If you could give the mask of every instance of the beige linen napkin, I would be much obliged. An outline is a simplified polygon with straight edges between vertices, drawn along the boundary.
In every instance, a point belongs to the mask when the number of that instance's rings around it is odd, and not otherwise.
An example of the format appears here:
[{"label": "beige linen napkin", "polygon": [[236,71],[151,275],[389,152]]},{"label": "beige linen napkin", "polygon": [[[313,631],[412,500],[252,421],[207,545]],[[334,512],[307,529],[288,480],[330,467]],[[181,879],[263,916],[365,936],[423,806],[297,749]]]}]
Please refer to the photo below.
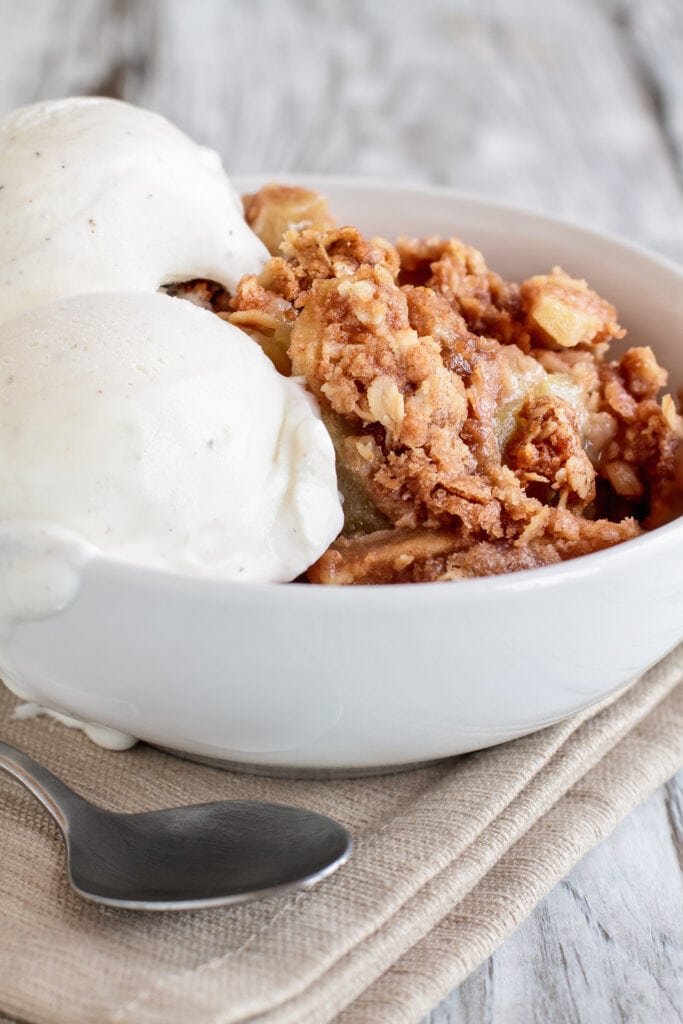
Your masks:
[{"label": "beige linen napkin", "polygon": [[37,803],[18,784],[0,778],[0,1013],[35,1024],[232,1024],[248,1020],[256,1024],[414,1024],[501,942],[554,884],[636,804],[683,764],[683,648],[677,650],[617,699],[536,734],[490,750],[393,776],[321,782],[263,778],[199,766],[142,745],[124,754],[101,751],[79,734],[43,720],[13,720],[16,699],[0,687],[0,736],[32,753],[85,795],[112,809],[127,811],[222,798],[262,798],[299,804],[333,815],[350,827],[357,845],[351,862],[315,889],[237,907],[182,914],[144,915],[86,904],[72,893],[64,876],[64,858],[57,830]]}]

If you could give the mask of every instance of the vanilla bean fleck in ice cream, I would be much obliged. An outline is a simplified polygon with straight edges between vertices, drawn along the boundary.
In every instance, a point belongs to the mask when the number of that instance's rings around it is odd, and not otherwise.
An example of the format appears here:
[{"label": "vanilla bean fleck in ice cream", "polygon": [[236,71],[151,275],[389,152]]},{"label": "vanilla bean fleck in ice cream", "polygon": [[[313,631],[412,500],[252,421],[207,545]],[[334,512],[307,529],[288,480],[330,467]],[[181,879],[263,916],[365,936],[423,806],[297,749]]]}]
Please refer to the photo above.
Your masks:
[{"label": "vanilla bean fleck in ice cream", "polygon": [[268,255],[264,246],[243,220],[241,202],[225,173],[217,153],[199,145],[159,115],[113,99],[80,97],[38,103],[15,111],[0,120],[0,321],[58,297],[104,291],[155,291],[164,284],[206,277],[233,291],[243,274],[259,270]]},{"label": "vanilla bean fleck in ice cream", "polygon": [[332,445],[313,399],[296,380],[283,377],[244,332],[188,302],[162,294],[106,293],[61,299],[0,325],[0,523],[41,520],[70,531],[105,555],[136,564],[228,580],[287,581],[302,573],[338,534],[342,521]]}]

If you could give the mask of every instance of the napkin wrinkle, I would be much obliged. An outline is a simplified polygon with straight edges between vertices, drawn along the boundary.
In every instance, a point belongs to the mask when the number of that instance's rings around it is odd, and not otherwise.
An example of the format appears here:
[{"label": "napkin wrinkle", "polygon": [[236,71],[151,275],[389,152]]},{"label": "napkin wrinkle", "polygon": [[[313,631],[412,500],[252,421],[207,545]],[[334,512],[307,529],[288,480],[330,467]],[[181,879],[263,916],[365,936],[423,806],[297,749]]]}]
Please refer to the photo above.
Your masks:
[{"label": "napkin wrinkle", "polygon": [[[672,760],[683,764],[683,698],[679,692],[667,699],[674,722],[664,726],[675,739],[662,742],[662,722],[666,722],[668,707],[654,711],[635,731],[626,736],[622,746],[611,752],[572,788],[567,798],[559,801],[500,861],[474,890],[445,916],[439,925],[392,966],[392,970],[375,979],[359,998],[335,1018],[335,1024],[374,1024],[381,1019],[396,1024],[414,1024],[439,1003],[502,943],[566,872],[609,833],[632,807],[669,778]],[[566,823],[575,802],[584,814],[588,807],[587,823],[594,828],[566,841]],[[627,791],[621,800],[606,801],[600,797],[609,778],[617,776]],[[642,754],[640,732],[657,731],[657,737],[649,742],[648,770],[644,775],[636,760]],[[495,897],[499,916],[495,922],[486,911]],[[553,871],[543,870],[543,859],[538,853],[546,852],[546,863],[554,859]],[[628,778],[616,764],[628,766]],[[658,724],[655,728],[650,719],[655,712]],[[426,975],[422,969],[424,964],[430,964]],[[384,1015],[378,1016],[380,1006]]]},{"label": "napkin wrinkle", "polygon": [[[474,861],[476,871],[468,883],[470,887],[475,885],[495,860],[491,855],[496,848],[496,856],[500,856],[522,833],[508,837],[507,843],[497,848],[488,838],[484,841],[483,862],[477,863],[476,851],[482,843],[482,834],[495,827],[510,809],[520,799],[531,805],[528,810],[536,816],[549,808],[570,785],[570,781],[541,807],[539,801],[535,807],[531,798],[534,785],[542,775],[545,779],[544,768],[552,771],[554,758],[567,759],[566,749],[586,727],[592,727],[601,714],[614,707],[619,695],[614,694],[599,703],[596,708],[587,709],[573,718],[549,728],[545,734],[551,745],[538,756],[535,774],[530,776],[525,789],[523,779],[519,789],[493,813],[490,823],[480,822],[478,830],[469,842],[458,851],[445,850],[445,862],[431,865],[430,873],[421,879],[413,877],[413,891],[398,902],[394,909],[335,957],[316,965],[315,977],[301,976],[293,990],[281,992],[278,999],[262,1005],[255,1016],[240,1016],[241,1021],[252,1021],[262,1018],[265,1013],[274,1015],[290,1005],[295,1005],[302,993],[310,992],[313,982],[321,984],[327,976],[343,971],[345,962],[357,954],[378,935],[386,941],[386,932],[394,917],[410,916],[412,902],[422,900],[424,889],[448,873],[457,858]],[[444,777],[430,789],[427,798],[430,804],[438,804],[454,782],[450,775]],[[402,810],[380,827],[368,845],[376,845],[383,833],[389,831],[410,812],[410,808]],[[412,936],[411,941],[419,941],[440,919],[439,914],[426,918],[422,912],[419,917],[423,927]],[[618,741],[622,732],[608,738],[607,746],[598,746],[590,762],[584,762],[584,771]],[[130,1009],[139,1009],[152,992],[143,992],[138,998],[133,1000]],[[468,756],[472,765],[476,765],[480,759],[491,755],[489,750]],[[215,1024],[228,1024],[235,1019],[229,1012],[227,1017],[220,1014],[215,1018]],[[648,707],[662,697],[654,687]],[[536,743],[538,738],[524,737],[516,743],[521,747],[525,742]],[[165,986],[171,985],[180,978],[173,976],[162,979]],[[268,922],[264,931],[274,926],[281,914]],[[223,960],[230,959],[242,950],[230,951]],[[222,965],[220,960],[212,962],[210,966],[217,968]],[[199,965],[195,970],[199,974],[208,965]],[[582,773],[577,762],[577,777]],[[486,845],[490,847],[488,860]]]},{"label": "napkin wrinkle", "polygon": [[[382,930],[395,914],[401,912],[407,902],[418,896],[422,888],[449,868],[457,854],[444,850],[444,864],[425,865],[425,876],[411,876],[412,891],[396,901],[395,909],[386,908],[386,916],[372,924],[365,933],[351,942],[345,950],[338,951],[329,963],[315,965],[315,977],[302,977],[297,980],[293,991],[282,992],[278,999],[257,1010],[255,1016],[240,1017],[246,1024],[267,1012],[272,1012],[291,1002],[340,962],[355,953],[361,945]],[[288,895],[284,906],[260,928],[251,933],[241,946],[224,954],[171,975],[157,977],[151,986],[144,989],[113,1014],[112,1024],[123,1024],[127,1013],[140,1009],[159,988],[167,988],[184,978],[198,976],[218,969],[244,952],[254,940],[261,938],[289,912],[305,894],[300,892]],[[533,777],[537,776],[562,745],[581,725],[591,711],[585,711],[573,718],[546,728],[556,730],[548,758],[544,755],[538,758]],[[388,820],[384,821],[364,845],[364,852],[370,852],[401,821],[413,810],[416,801],[412,800]],[[452,787],[453,780],[446,775],[434,786],[425,786],[430,804],[438,804],[446,794],[442,792]],[[476,843],[487,826],[473,815],[472,821],[479,829],[459,855]],[[502,811],[513,801],[526,783],[521,772],[515,772],[519,777],[519,790],[501,803]],[[211,1024],[229,1024],[234,1018],[220,1014],[212,1020]],[[462,763],[467,758],[475,765],[480,752],[457,759]],[[492,810],[494,815],[502,813],[501,808]]]},{"label": "napkin wrinkle", "polygon": [[128,805],[197,801],[230,795],[295,802],[341,818],[354,834],[357,850],[348,865],[315,889],[238,907],[157,918],[120,911],[103,912],[78,900],[65,881],[59,836],[37,823],[40,810],[21,789],[2,809],[11,826],[0,831],[0,859],[8,873],[0,882],[0,1010],[34,1024],[239,1024],[400,1024],[412,1024],[480,962],[531,909],[536,901],[653,786],[653,779],[673,774],[683,760],[683,735],[672,738],[672,720],[683,717],[683,646],[629,689],[565,721],[508,744],[399,775],[321,783],[270,780],[189,764],[147,747],[122,755],[95,750],[84,738],[39,723],[11,721],[13,698],[0,687],[0,734],[46,762],[98,802]]},{"label": "napkin wrinkle", "polygon": [[[623,719],[618,734],[604,735],[610,723],[605,721],[602,729],[596,729],[596,718],[584,717],[578,728],[573,730],[547,763],[547,771],[537,773],[527,789],[521,791],[483,833],[478,836],[436,876],[415,893],[382,928],[378,929],[351,950],[318,979],[330,989],[336,980],[327,976],[344,972],[344,961],[378,936],[384,949],[365,951],[366,960],[372,959],[375,971],[397,965],[405,952],[422,941],[452,910],[452,906],[470,895],[498,862],[536,826],[538,819],[550,812],[575,783],[610,753],[628,731],[629,724],[618,703],[609,701],[600,705],[607,718]],[[403,932],[398,937],[404,949],[391,948],[392,931],[401,928],[400,918],[407,918],[412,927],[409,935]],[[309,1020],[306,1007],[296,1006],[289,1000],[292,1012],[283,1016],[282,1021]],[[666,696],[653,686],[645,705],[652,711]],[[600,733],[594,748],[586,759],[584,730]],[[362,995],[362,991],[351,993],[346,1004],[337,999],[334,1004],[335,1013],[342,1013],[348,1004]],[[570,777],[558,779],[557,772],[561,762],[566,772],[568,760],[573,762]],[[279,1024],[280,1017],[270,1007],[267,1020],[271,1024]],[[306,990],[314,1002],[320,1003],[320,990],[314,996],[310,987]],[[246,1019],[251,1023],[267,1018],[260,1014]],[[443,907],[444,888],[448,890],[448,908]],[[462,877],[467,863],[471,872]],[[452,874],[457,885],[449,885]],[[528,814],[534,814],[533,820],[529,821]]]},{"label": "napkin wrinkle", "polygon": [[[303,890],[279,897],[285,904],[259,928],[254,929],[240,946],[218,957],[213,957],[206,961],[168,976],[158,976],[151,985],[143,989],[133,997],[126,1004],[115,1011],[111,1019],[112,1024],[120,1024],[124,1019],[126,1013],[140,1008],[159,988],[167,986],[190,976],[194,976],[217,970],[231,960],[239,956],[257,939],[262,937],[291,909],[307,894]],[[403,808],[386,821],[382,823],[366,845],[367,850],[404,817],[407,809]],[[270,1009],[274,1009],[294,998],[310,984],[310,979],[303,979],[294,993],[284,995],[275,1003],[271,1004]],[[227,1019],[220,1015],[213,1019],[212,1024],[223,1024]],[[252,1018],[244,1017],[245,1024]],[[262,1011],[258,1010],[258,1016],[262,1015]],[[377,927],[382,927],[382,921]],[[408,806],[412,807],[412,800]],[[355,945],[350,947],[351,952]]]}]

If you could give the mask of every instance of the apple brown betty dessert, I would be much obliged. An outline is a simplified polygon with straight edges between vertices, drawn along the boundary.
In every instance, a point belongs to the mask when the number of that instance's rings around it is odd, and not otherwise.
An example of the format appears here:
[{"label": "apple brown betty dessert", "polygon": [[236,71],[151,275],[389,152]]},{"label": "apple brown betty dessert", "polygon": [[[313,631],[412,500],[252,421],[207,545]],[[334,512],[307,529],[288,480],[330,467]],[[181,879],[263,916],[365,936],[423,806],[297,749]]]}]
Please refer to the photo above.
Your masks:
[{"label": "apple brown betty dessert", "polygon": [[245,218],[273,255],[259,275],[244,276],[232,298],[207,283],[194,282],[192,296],[252,335],[282,372],[302,377],[317,398],[335,446],[345,517],[343,533],[308,571],[309,581],[328,584],[391,583],[456,580],[544,566],[609,547],[666,522],[683,511],[683,419],[666,387],[667,376],[649,347],[632,347],[615,361],[607,357],[611,340],[625,337],[614,306],[558,267],[516,284],[489,269],[482,253],[456,238],[399,238],[394,245],[380,238],[367,239],[353,226],[337,226],[322,197],[306,190],[273,185],[245,198]]}]

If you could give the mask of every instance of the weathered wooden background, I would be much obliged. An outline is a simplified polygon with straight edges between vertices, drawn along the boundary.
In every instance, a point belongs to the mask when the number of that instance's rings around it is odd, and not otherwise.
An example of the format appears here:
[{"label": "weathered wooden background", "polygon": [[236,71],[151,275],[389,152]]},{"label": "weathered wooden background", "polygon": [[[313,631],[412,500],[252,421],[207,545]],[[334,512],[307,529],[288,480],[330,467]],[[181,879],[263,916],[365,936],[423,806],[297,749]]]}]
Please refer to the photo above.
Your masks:
[{"label": "weathered wooden background", "polygon": [[[229,171],[314,171],[433,181],[554,210],[624,234],[683,262],[683,0],[245,0],[0,0],[0,112],[41,98],[78,93],[112,94],[157,109],[202,141],[220,150]],[[683,775],[642,805],[541,904],[516,934],[428,1019],[430,1024],[545,1024],[551,1022],[666,1024],[683,1020]]]}]

